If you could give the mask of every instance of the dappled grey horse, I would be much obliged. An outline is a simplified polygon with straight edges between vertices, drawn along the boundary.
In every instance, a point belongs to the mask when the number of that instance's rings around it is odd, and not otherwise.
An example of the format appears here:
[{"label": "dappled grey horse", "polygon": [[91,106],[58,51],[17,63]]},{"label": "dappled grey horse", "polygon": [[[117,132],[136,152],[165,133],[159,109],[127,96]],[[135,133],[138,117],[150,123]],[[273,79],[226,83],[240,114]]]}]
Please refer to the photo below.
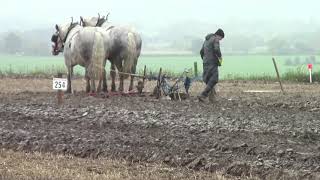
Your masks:
[{"label": "dappled grey horse", "polygon": [[85,76],[87,84],[86,87],[86,91],[89,92],[89,91],[94,92],[96,91],[95,84],[95,80],[98,76],[99,80],[98,91],[101,91],[101,80],[102,82],[102,90],[106,91],[107,89],[105,66],[108,53],[109,46],[107,41],[105,41],[107,34],[104,29],[95,27],[88,27],[84,28],[77,23],[72,22],[67,24],[59,25],[55,25],[56,33],[53,34],[51,40],[54,44],[52,47],[52,54],[57,56],[60,52],[64,53],[65,64],[67,68],[68,72],[68,82],[67,93],[71,93],[71,79],[73,74],[73,70],[74,66],[79,65],[85,68]]},{"label": "dappled grey horse", "polygon": [[[116,88],[115,83],[115,77],[116,75],[115,70],[115,66],[117,67],[118,71],[126,73],[131,73],[136,74],[136,69],[137,63],[141,52],[142,42],[140,35],[131,28],[122,26],[115,26],[108,22],[106,17],[100,17],[100,14],[98,17],[86,18],[80,17],[83,26],[86,27],[90,26],[93,27],[101,27],[105,29],[108,33],[112,39],[111,44],[111,49],[110,54],[108,58],[111,63],[111,70],[110,75],[111,73],[112,81],[111,90],[115,91]],[[119,91],[123,91],[123,82],[127,75],[119,74],[120,80]],[[133,89],[133,84],[134,76],[131,76],[130,84],[129,87],[129,91]],[[108,41],[110,39],[105,39]]]}]

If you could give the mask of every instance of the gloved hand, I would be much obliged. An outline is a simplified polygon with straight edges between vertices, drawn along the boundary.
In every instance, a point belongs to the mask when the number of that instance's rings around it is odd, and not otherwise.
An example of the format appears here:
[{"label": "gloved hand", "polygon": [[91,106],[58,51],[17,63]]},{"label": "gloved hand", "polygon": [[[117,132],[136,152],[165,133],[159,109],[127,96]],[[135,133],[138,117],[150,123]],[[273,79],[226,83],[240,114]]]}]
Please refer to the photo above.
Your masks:
[{"label": "gloved hand", "polygon": [[218,62],[218,66],[222,66],[223,59],[221,58],[219,58]]}]

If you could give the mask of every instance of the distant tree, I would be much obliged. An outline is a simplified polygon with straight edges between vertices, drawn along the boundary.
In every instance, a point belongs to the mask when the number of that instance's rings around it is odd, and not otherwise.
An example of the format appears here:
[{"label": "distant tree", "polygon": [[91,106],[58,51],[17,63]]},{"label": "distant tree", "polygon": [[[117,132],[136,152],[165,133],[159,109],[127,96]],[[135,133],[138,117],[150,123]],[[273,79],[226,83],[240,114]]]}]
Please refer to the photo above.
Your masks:
[{"label": "distant tree", "polygon": [[229,43],[229,39],[226,39],[223,43],[229,44],[229,46],[231,46],[232,51],[237,52],[245,53],[247,54],[251,49],[255,47],[255,43],[252,37],[242,35],[232,36],[232,41],[231,38]]},{"label": "distant tree", "polygon": [[4,43],[4,39],[2,38],[0,38],[0,52],[4,53],[5,52]]},{"label": "distant tree", "polygon": [[311,62],[310,61],[309,57],[306,57],[305,59],[305,63],[303,64],[307,64]]},{"label": "distant tree", "polygon": [[299,41],[294,43],[294,49],[296,53],[311,53],[315,51],[310,45],[308,42],[305,42],[301,40]]},{"label": "distant tree", "polygon": [[202,39],[198,38],[194,39],[193,39],[191,43],[191,50],[193,54],[198,55],[199,55],[199,53],[202,47],[203,41]]},{"label": "distant tree", "polygon": [[296,56],[298,57],[295,57],[294,62],[293,64],[296,65],[300,65],[300,57]]},{"label": "distant tree", "polygon": [[291,52],[289,44],[287,41],[279,37],[273,39],[268,42],[269,51],[272,53],[279,54],[290,54]]},{"label": "distant tree", "polygon": [[310,55],[310,60],[315,62],[316,60],[316,58],[313,54],[311,57]]},{"label": "distant tree", "polygon": [[5,36],[4,41],[4,49],[6,53],[13,54],[20,52],[21,52],[22,46],[22,41],[21,37],[19,37],[16,33],[10,32],[9,34]]},{"label": "distant tree", "polygon": [[316,56],[309,56],[311,57],[306,57],[305,62],[305,64],[309,64],[310,63],[315,65],[316,64],[317,64],[315,57]]},{"label": "distant tree", "polygon": [[290,58],[288,58],[287,60],[286,58],[285,65],[290,66],[294,65],[293,64]]},{"label": "distant tree", "polygon": [[51,51],[50,46],[49,47],[48,43],[41,41],[27,41],[27,43],[24,43],[22,50],[23,50],[24,54],[28,55],[37,56],[41,56],[50,55]]}]

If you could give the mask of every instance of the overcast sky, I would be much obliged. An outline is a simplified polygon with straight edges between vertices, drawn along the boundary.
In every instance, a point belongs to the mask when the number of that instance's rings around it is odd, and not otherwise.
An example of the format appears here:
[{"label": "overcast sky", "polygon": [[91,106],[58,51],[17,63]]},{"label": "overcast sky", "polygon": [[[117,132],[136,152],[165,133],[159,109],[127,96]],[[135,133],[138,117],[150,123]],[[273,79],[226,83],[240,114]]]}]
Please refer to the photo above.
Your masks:
[{"label": "overcast sky", "polygon": [[298,20],[302,20],[307,22],[318,21],[320,16],[319,12],[320,0],[218,0],[129,0],[36,0],[1,0],[0,21],[1,26],[0,31],[6,31],[16,29],[48,28],[54,24],[68,22],[72,16],[78,21],[80,15],[87,16],[95,16],[98,12],[106,14],[110,11],[110,21],[115,22],[140,25],[146,28],[158,27],[177,22],[184,21],[193,20],[219,24],[236,22],[240,20],[248,21],[263,20],[286,20],[291,21]]}]

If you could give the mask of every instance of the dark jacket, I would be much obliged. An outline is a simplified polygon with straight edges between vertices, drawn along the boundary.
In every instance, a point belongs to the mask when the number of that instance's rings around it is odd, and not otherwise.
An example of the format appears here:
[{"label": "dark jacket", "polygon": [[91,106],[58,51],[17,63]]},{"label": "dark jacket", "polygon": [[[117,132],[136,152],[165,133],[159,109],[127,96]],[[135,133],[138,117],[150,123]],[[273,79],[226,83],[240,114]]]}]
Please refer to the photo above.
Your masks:
[{"label": "dark jacket", "polygon": [[216,35],[212,33],[213,34],[208,34],[206,37],[201,50],[200,53],[202,60],[203,58],[203,63],[213,63],[217,64],[218,63],[218,59],[222,57],[220,49],[220,45],[219,40]]}]

